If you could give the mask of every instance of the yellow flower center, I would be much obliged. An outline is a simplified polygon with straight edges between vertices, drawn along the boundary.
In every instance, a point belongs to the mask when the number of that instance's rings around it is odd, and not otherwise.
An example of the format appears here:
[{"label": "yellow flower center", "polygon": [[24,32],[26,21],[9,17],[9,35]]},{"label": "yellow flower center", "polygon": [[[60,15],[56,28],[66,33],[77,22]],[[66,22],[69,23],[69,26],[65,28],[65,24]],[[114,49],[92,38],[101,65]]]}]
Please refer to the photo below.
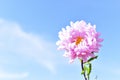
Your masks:
[{"label": "yellow flower center", "polygon": [[76,46],[77,45],[81,42],[83,38],[81,37],[77,37],[76,41],[75,42]]}]

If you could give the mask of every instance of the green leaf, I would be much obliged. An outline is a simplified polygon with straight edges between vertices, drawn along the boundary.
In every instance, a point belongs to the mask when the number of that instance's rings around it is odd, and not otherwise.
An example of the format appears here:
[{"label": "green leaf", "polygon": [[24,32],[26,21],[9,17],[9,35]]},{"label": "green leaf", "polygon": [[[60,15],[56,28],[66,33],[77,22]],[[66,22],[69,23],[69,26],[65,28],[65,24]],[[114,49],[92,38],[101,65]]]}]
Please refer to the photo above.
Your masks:
[{"label": "green leaf", "polygon": [[86,62],[91,62],[92,60],[97,59],[98,56],[96,56],[91,58]]},{"label": "green leaf", "polygon": [[88,74],[88,69],[89,69],[86,63],[84,66],[85,75],[86,74]]},{"label": "green leaf", "polygon": [[81,73],[83,75],[85,72],[83,69]]},{"label": "green leaf", "polygon": [[84,69],[85,73],[87,76],[88,80],[89,80],[90,75],[92,67],[92,64],[91,63],[87,63],[85,64],[84,65]]},{"label": "green leaf", "polygon": [[90,75],[92,67],[91,62],[88,67],[87,75]]},{"label": "green leaf", "polygon": [[84,65],[88,66],[90,63],[91,65],[91,63],[87,61],[88,62],[84,62]]}]

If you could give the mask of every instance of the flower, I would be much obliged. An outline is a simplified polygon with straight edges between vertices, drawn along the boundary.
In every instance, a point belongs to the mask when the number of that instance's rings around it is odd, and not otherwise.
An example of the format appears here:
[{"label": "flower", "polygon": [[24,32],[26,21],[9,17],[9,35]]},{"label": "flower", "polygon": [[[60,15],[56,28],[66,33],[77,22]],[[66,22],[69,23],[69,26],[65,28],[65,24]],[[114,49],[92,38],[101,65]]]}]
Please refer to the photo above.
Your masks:
[{"label": "flower", "polygon": [[64,56],[67,57],[71,58],[70,59],[69,63],[70,61],[70,63],[74,61],[77,58],[83,60],[85,62],[90,58],[95,57],[95,54],[93,54],[98,52],[100,47],[101,47],[101,44],[100,43],[104,40],[100,38],[99,39],[100,33],[96,32],[96,26],[94,25],[92,26],[89,22],[88,25],[85,21],[81,20],[82,21],[78,21],[74,23],[72,22],[71,21],[70,26],[66,26],[66,28],[62,28],[62,31],[59,32],[59,37],[61,39],[56,42],[56,45],[60,46],[57,48],[60,50],[65,50]]}]

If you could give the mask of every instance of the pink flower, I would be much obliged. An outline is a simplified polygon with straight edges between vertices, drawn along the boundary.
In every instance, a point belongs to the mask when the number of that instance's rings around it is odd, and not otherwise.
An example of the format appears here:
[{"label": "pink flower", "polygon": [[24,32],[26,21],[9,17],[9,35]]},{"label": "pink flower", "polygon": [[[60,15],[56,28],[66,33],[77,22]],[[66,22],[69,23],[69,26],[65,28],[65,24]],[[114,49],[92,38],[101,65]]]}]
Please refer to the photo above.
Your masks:
[{"label": "pink flower", "polygon": [[93,26],[89,23],[90,24],[86,24],[86,22],[82,20],[83,21],[78,21],[74,23],[72,22],[71,21],[70,26],[65,27],[67,28],[62,28],[62,31],[59,32],[59,36],[60,40],[55,43],[59,46],[58,49],[61,50],[65,50],[64,56],[67,57],[71,58],[70,59],[70,62],[73,62],[75,58],[81,59],[85,62],[90,58],[95,56],[94,52],[95,53],[96,53],[100,50],[99,49],[101,46],[100,42],[101,42],[104,40],[100,38],[99,39],[100,33],[96,32],[96,27],[94,24]]}]

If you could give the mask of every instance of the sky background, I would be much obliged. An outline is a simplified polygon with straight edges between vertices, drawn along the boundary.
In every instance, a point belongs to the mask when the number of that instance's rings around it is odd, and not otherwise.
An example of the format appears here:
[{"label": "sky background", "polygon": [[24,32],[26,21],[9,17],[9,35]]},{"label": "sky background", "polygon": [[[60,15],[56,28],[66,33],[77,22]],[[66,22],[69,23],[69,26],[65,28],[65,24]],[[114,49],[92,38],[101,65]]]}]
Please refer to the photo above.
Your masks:
[{"label": "sky background", "polygon": [[91,80],[93,80],[97,76],[98,80],[119,80],[120,78],[120,48],[120,35],[119,37],[120,31],[120,1],[118,0],[0,0],[0,80],[83,80],[83,76],[80,75],[81,69],[80,64],[77,58],[73,64],[69,64],[67,59],[62,56],[64,52],[65,51],[57,51],[56,41],[60,38],[58,38],[58,33],[61,29],[61,28],[65,27],[70,24],[70,21],[76,22],[77,21],[83,20],[89,23],[89,22],[93,25],[95,24],[97,28],[97,31],[101,33],[101,38],[103,38],[105,42],[102,42],[102,47],[100,50],[98,59],[93,61],[93,68],[91,76]]}]

